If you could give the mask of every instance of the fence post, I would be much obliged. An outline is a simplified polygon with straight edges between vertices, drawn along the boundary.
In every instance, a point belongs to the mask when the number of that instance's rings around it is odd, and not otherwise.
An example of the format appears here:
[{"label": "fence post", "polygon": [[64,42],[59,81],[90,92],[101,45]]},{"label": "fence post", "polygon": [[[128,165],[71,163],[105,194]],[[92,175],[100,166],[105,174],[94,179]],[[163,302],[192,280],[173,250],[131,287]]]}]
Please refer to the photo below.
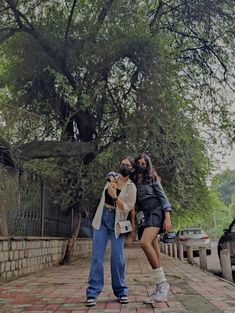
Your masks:
[{"label": "fence post", "polygon": [[223,278],[232,282],[233,282],[232,268],[231,263],[229,250],[228,249],[224,249],[220,251],[220,259],[221,263],[222,273]]},{"label": "fence post", "polygon": [[174,258],[178,259],[177,258],[177,254],[178,256],[177,251],[177,244],[175,243],[173,243],[173,250]]},{"label": "fence post", "polygon": [[164,242],[165,247],[164,251],[165,249],[165,254],[168,255],[168,245],[169,244],[165,243]]},{"label": "fence post", "polygon": [[193,247],[191,246],[186,246],[187,250],[187,260],[189,264],[193,265],[194,264],[193,259]]},{"label": "fence post", "polygon": [[180,242],[178,246],[179,255],[179,259],[182,260],[184,259],[184,250],[183,252],[184,248],[183,250],[184,247]]},{"label": "fence post", "polygon": [[73,230],[74,218],[74,209],[72,209],[71,216],[71,228],[70,226],[71,230],[70,228],[71,234]]},{"label": "fence post", "polygon": [[45,184],[43,179],[41,177],[41,235],[43,238],[44,234],[44,224],[45,208]]},{"label": "fence post", "polygon": [[173,248],[172,243],[169,243],[169,253],[170,257],[173,257]]},{"label": "fence post", "polygon": [[206,247],[199,247],[199,251],[200,263],[200,268],[204,270],[207,270],[207,258]]}]

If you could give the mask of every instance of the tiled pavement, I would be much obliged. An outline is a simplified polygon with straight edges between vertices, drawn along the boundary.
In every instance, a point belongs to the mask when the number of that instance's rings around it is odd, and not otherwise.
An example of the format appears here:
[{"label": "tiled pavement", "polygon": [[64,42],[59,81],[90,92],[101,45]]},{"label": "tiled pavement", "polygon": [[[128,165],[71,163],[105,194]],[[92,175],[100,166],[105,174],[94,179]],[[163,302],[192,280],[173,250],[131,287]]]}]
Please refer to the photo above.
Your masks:
[{"label": "tiled pavement", "polygon": [[235,312],[235,285],[227,282],[188,264],[164,255],[162,255],[162,263],[171,286],[167,303],[157,303],[153,305],[146,305],[142,303],[145,296],[151,293],[152,289],[152,285],[149,265],[138,244],[134,244],[131,248],[126,249],[127,263],[127,281],[129,288],[129,304],[125,305],[118,303],[112,293],[110,281],[109,258],[107,257],[105,263],[105,287],[98,299],[96,306],[89,309],[85,307],[85,291],[89,267],[89,260],[81,260],[69,266],[60,266],[7,283],[0,286],[0,312],[43,313],[114,313],[153,313],[170,312],[181,313],[185,312],[216,313],[223,312],[228,313]]}]

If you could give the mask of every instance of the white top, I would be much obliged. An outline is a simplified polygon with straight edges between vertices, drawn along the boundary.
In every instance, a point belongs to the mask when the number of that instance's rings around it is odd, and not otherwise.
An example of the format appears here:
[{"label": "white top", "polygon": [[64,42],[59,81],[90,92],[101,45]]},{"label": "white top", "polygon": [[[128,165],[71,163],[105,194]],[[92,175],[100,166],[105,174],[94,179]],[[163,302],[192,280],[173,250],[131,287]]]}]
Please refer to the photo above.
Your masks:
[{"label": "white top", "polygon": [[[136,187],[134,183],[129,179],[128,179],[127,183],[123,186],[121,191],[118,197],[124,202],[123,209],[122,209],[117,206],[115,212],[116,210],[115,219],[115,236],[117,239],[119,235],[117,231],[117,223],[121,221],[125,221],[127,219],[129,211],[134,208],[136,200]],[[99,230],[101,224],[101,220],[105,201],[105,191],[108,187],[108,182],[107,182],[103,190],[101,199],[99,204],[92,222],[92,227],[95,229]]]}]

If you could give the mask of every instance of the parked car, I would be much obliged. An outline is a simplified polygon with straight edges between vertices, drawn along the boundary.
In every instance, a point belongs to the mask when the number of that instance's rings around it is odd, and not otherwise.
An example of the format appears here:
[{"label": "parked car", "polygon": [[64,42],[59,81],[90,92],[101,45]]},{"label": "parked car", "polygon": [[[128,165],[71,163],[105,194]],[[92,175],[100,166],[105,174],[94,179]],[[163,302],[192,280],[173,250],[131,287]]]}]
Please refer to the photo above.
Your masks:
[{"label": "parked car", "polygon": [[228,249],[230,253],[231,265],[235,265],[235,218],[234,218],[230,225],[228,229],[224,229],[224,233],[219,240],[218,245],[218,255],[220,259],[220,251],[223,249]]},{"label": "parked car", "polygon": [[188,256],[187,255],[187,249],[186,244],[192,245],[193,247],[193,255],[198,257],[199,253],[199,247],[206,247],[207,256],[211,254],[211,245],[209,237],[207,233],[205,232],[200,228],[187,228],[185,229],[179,230],[176,235],[176,239],[174,240],[178,243],[180,243],[184,244],[183,250],[184,252],[184,257]]},{"label": "parked car", "polygon": [[163,239],[164,233],[160,233],[162,234],[158,235],[160,242],[163,242]]},{"label": "parked car", "polygon": [[175,240],[176,236],[176,232],[172,231],[167,232],[169,233],[164,233],[162,239],[163,243],[173,243]]}]

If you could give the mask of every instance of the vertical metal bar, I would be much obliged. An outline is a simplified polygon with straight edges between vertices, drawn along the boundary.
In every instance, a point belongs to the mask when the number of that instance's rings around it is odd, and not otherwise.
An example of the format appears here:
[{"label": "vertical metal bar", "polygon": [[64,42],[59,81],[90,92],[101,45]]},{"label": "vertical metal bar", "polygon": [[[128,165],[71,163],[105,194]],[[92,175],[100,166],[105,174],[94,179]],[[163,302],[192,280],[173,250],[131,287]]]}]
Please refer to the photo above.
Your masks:
[{"label": "vertical metal bar", "polygon": [[44,224],[45,208],[45,186],[44,181],[45,180],[41,179],[41,234],[42,238],[44,235]]}]

